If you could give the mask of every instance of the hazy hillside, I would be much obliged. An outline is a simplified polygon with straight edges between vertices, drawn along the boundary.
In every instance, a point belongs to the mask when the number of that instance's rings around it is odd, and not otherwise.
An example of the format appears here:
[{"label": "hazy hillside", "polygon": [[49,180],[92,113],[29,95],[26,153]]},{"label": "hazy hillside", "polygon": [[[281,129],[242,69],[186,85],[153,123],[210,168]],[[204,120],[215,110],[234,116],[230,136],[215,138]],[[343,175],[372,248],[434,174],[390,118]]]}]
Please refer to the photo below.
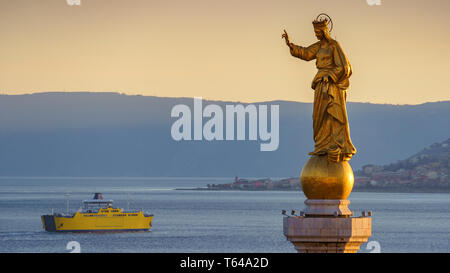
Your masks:
[{"label": "hazy hillside", "polygon": [[[258,141],[174,141],[169,133],[175,118],[170,117],[172,106],[182,103],[192,106],[192,98],[164,98],[141,96],[130,96],[113,93],[81,93],[44,93],[28,95],[0,95],[0,176],[198,176],[289,177],[298,176],[300,170],[313,146],[312,133],[312,104],[283,101],[269,102],[280,105],[280,144],[278,150],[273,152],[260,152]],[[384,165],[410,156],[423,147],[450,137],[450,102],[437,102],[413,106],[382,105],[362,103],[348,103],[352,139],[359,153],[350,161],[355,170],[367,164]],[[226,102],[204,102],[204,106],[213,103],[223,106]]]},{"label": "hazy hillside", "polygon": [[363,169],[357,172],[360,177],[356,178],[358,188],[367,186],[372,187],[395,187],[408,186],[408,188],[450,188],[450,139],[447,140],[440,143],[435,143],[410,157],[385,166],[369,165],[364,166]]}]

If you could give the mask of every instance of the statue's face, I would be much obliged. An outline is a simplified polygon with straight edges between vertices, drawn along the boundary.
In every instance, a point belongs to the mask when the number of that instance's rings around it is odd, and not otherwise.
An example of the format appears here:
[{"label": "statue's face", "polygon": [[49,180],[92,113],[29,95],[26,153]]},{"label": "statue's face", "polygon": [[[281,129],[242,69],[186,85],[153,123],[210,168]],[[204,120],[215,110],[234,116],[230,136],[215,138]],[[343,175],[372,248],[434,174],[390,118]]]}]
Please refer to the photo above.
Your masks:
[{"label": "statue's face", "polygon": [[314,29],[315,33],[315,37],[316,36],[318,40],[322,40],[324,39],[324,35],[322,31],[319,29]]}]

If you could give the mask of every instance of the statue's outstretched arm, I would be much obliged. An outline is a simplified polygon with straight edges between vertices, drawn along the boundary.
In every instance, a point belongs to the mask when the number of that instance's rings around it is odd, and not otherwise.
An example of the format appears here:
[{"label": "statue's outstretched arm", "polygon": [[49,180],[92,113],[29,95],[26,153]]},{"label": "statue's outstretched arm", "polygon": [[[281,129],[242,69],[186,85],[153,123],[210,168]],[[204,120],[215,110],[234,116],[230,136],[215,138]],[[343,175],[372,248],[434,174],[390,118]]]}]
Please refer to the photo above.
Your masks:
[{"label": "statue's outstretched arm", "polygon": [[296,45],[292,43],[289,44],[290,52],[292,56],[299,58],[303,60],[308,61],[315,59],[320,46],[320,41],[316,43],[311,45],[307,47],[304,47]]}]

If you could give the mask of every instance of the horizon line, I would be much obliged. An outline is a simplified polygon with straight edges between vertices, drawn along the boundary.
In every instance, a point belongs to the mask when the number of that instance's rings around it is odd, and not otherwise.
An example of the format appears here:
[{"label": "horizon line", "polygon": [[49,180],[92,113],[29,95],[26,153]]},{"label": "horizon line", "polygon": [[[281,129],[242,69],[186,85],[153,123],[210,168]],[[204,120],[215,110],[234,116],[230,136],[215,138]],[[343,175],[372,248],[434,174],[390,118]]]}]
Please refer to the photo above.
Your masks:
[{"label": "horizon line", "polygon": [[[153,97],[157,98],[188,99],[193,99],[198,96],[187,97],[185,96],[163,96],[153,95],[135,94],[131,94],[118,91],[40,91],[36,92],[24,93],[14,94],[0,93],[0,96],[21,96],[32,95],[55,94],[111,94],[128,96]],[[379,103],[367,101],[366,102],[356,101],[346,101],[349,103],[356,103],[371,104],[384,105],[407,106],[417,106],[430,103],[450,102],[450,98],[449,100],[441,100],[424,102],[415,104],[411,104],[405,103],[406,104],[394,103],[389,103],[387,102],[383,103]],[[310,104],[314,102],[310,102],[291,100],[283,100],[285,99],[275,100],[260,101],[246,102],[237,100],[237,101],[218,99],[210,99],[201,97],[204,100],[210,101],[225,102],[229,102],[249,104],[254,103],[262,103],[279,101],[284,102],[290,102]]]}]

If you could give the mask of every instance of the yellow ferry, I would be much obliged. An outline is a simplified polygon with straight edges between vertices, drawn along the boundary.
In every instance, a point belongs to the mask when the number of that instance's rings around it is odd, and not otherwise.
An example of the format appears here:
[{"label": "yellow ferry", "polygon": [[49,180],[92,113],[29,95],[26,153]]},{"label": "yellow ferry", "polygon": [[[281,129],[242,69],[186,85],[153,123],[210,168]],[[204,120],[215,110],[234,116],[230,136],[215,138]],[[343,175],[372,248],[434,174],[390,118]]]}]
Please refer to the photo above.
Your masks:
[{"label": "yellow ferry", "polygon": [[113,208],[112,206],[113,200],[103,200],[101,193],[95,193],[93,200],[84,200],[82,205],[85,205],[76,212],[72,214],[54,213],[47,215],[42,215],[41,218],[44,230],[51,232],[80,232],[133,231],[146,231],[150,230],[153,218],[153,214],[144,213],[142,210],[131,211],[127,211],[120,208]]}]

